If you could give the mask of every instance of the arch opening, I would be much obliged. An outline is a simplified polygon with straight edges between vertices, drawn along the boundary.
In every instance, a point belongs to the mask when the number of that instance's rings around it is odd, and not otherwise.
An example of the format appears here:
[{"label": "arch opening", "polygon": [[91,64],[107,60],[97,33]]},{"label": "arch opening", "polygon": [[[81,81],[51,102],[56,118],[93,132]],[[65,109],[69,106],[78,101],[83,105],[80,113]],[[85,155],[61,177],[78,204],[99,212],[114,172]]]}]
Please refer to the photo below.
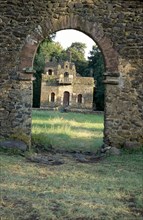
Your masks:
[{"label": "arch opening", "polygon": [[78,103],[81,104],[82,104],[82,94],[78,94]]},{"label": "arch opening", "polygon": [[[51,110],[55,110],[57,108],[62,109],[62,111],[67,111],[69,115],[69,110],[76,111],[80,111],[85,114],[86,112],[94,110],[93,109],[93,89],[90,84],[94,84],[94,80],[91,80],[94,72],[94,70],[91,70],[91,67],[89,68],[88,75],[85,75],[84,72],[85,67],[81,69],[83,70],[82,71],[77,73],[76,68],[76,64],[74,67],[74,61],[72,60],[72,56],[71,52],[68,51],[66,59],[62,61],[62,59],[58,60],[57,63],[55,57],[52,57],[49,59],[51,61],[46,62],[45,65],[47,69],[52,67],[52,69],[57,78],[59,77],[58,82],[57,80],[57,85],[54,83],[49,84],[49,80],[47,86],[47,90],[45,89],[46,85],[45,82],[45,77],[47,77],[48,76],[44,76],[44,81],[42,81],[42,90],[41,103],[41,107],[48,108]],[[88,147],[86,150],[94,149],[95,145],[94,144],[95,142],[99,143],[99,139],[101,143],[100,146],[103,142],[103,137],[99,138],[100,139],[95,138],[90,138],[90,143]],[[56,94],[56,98],[55,102],[47,102],[45,98],[49,96],[51,99],[51,91],[55,93]],[[88,64],[88,60],[84,57],[84,63]],[[81,145],[84,141],[82,135],[80,133],[81,137]],[[80,50],[80,44],[75,45],[78,46],[78,50]],[[58,135],[55,135],[55,141],[58,137],[59,139]],[[75,139],[74,138],[74,137],[71,137],[73,143]],[[101,51],[98,49],[97,52],[101,54]],[[80,148],[77,143],[77,148],[81,149]],[[84,124],[84,117],[82,121]],[[63,145],[63,149],[65,148],[64,144]],[[101,127],[102,125],[103,127],[103,121],[102,123]],[[51,77],[48,79],[52,79]],[[95,41],[94,44],[92,45],[95,45]],[[84,128],[87,129],[88,131],[88,128]],[[62,143],[64,143],[64,140],[63,141]],[[98,48],[97,46],[95,47]],[[104,61],[103,64],[104,66]],[[72,85],[74,84],[75,86]],[[55,52],[54,55],[55,56]]]},{"label": "arch opening", "polygon": [[51,94],[51,102],[55,102],[55,93],[53,91]]},{"label": "arch opening", "polygon": [[69,73],[67,72],[64,73],[64,78],[68,78],[69,77]]},{"label": "arch opening", "polygon": [[53,72],[52,69],[49,69],[48,71],[48,75],[52,75]]},{"label": "arch opening", "polygon": [[53,18],[53,20],[47,20],[43,21],[43,24],[39,25],[37,29],[34,30],[32,34],[27,36],[26,42],[22,49],[20,56],[20,62],[18,66],[18,70],[22,70],[25,66],[25,59],[27,58],[27,54],[30,58],[28,63],[27,61],[28,67],[32,67],[33,65],[35,54],[38,47],[41,42],[51,34],[62,30],[69,29],[73,29],[81,32],[85,34],[91,38],[95,42],[96,42],[103,54],[105,62],[105,68],[106,72],[110,72],[111,74],[115,72],[118,72],[118,55],[116,51],[114,50],[112,42],[109,38],[105,36],[103,29],[98,23],[94,23],[87,20],[86,21],[81,18],[82,17],[75,15],[71,15],[73,16],[60,16],[58,20],[57,20]]},{"label": "arch opening", "polygon": [[63,95],[63,105],[64,107],[68,107],[69,105],[70,97],[70,93],[67,91],[65,91]]},{"label": "arch opening", "polygon": [[[54,20],[54,22],[45,21],[46,27],[43,34],[41,31],[39,38],[39,34],[38,32],[37,39],[37,44],[33,43],[33,41],[35,42],[36,37],[35,33],[29,37],[31,41],[26,41],[26,43],[23,48],[22,51],[20,58],[20,63],[18,67],[19,72],[22,72],[25,67],[25,63],[24,61],[28,54],[31,59],[28,60],[30,61],[26,63],[27,67],[27,68],[31,68],[33,66],[33,62],[35,54],[37,47],[41,41],[42,41],[45,36],[45,32],[47,36],[52,33],[55,33],[56,31],[68,29],[74,29],[82,32],[93,39],[97,44],[101,50],[103,54],[105,65],[105,72],[110,74],[108,75],[111,76],[115,76],[115,74],[113,74],[118,72],[118,57],[116,52],[113,48],[112,46],[112,42],[107,38],[103,32],[102,28],[96,24],[94,24],[91,22],[86,21],[86,24],[83,25],[83,21],[77,16],[71,17],[65,16],[61,16],[61,19],[57,20]],[[105,125],[104,133],[105,136],[108,136],[107,128]],[[49,24],[52,28],[49,33]],[[104,123],[105,124],[106,124],[106,117]],[[106,105],[106,100],[105,102],[105,107]],[[107,78],[108,74],[106,74]],[[25,52],[26,49],[26,54]],[[109,138],[104,138],[107,139]]]}]

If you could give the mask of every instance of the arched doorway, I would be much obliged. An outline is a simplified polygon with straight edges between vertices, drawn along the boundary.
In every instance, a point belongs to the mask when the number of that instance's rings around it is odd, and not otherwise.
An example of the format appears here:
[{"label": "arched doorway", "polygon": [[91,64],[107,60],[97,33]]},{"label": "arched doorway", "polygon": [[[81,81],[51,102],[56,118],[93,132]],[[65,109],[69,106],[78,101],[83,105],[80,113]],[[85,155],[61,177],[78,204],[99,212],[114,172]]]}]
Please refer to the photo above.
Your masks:
[{"label": "arched doorway", "polygon": [[[29,67],[33,66],[33,62],[35,53],[39,44],[43,39],[46,32],[46,35],[57,32],[58,31],[66,29],[74,29],[82,32],[86,34],[90,37],[97,43],[103,54],[105,63],[106,74],[105,82],[108,77],[108,71],[111,78],[113,73],[114,78],[119,76],[118,71],[118,59],[116,51],[113,49],[111,41],[103,34],[103,29],[98,26],[92,22],[85,21],[83,20],[78,16],[61,16],[59,20],[54,20],[54,22],[51,20],[46,21],[46,29],[44,30],[44,34],[43,34],[41,29],[40,28],[40,32],[35,33],[34,31],[32,36],[28,36],[28,40],[22,50],[22,55],[20,58],[20,63],[18,67],[19,71],[23,71],[23,69],[25,66],[25,60],[27,56],[31,56],[31,58],[27,64]],[[108,124],[106,122],[106,118],[108,110],[109,109],[105,109],[106,115],[105,113],[104,121],[105,119],[104,126],[104,140],[106,143],[106,139],[109,143],[109,130],[107,133],[108,128]],[[68,93],[65,93],[65,94],[63,98],[63,104],[67,106],[69,105],[69,97],[70,97]],[[106,86],[109,83],[111,82],[106,82]],[[108,107],[105,103],[105,108]],[[99,33],[96,35],[97,31]],[[50,28],[50,33],[49,31]],[[36,43],[33,42],[38,42]],[[105,102],[106,103],[106,99]]]},{"label": "arched doorway", "polygon": [[67,91],[65,91],[63,97],[63,106],[65,107],[69,106],[70,97],[70,93]]},{"label": "arched doorway", "polygon": [[[35,53],[39,44],[44,38],[50,34],[60,30],[69,29],[73,29],[78,30],[86,34],[94,40],[102,51],[104,57],[106,73],[104,82],[106,83],[105,102],[105,106],[104,129],[104,141],[108,144],[113,145],[115,138],[114,125],[114,121],[112,118],[110,107],[108,104],[109,97],[109,94],[106,95],[110,89],[108,89],[110,85],[110,84],[114,85],[114,92],[116,89],[116,93],[118,93],[118,86],[117,88],[119,78],[118,67],[118,58],[117,54],[112,45],[112,44],[111,40],[106,37],[101,26],[97,25],[97,23],[86,21],[84,20],[80,17],[76,15],[74,16],[70,16],[66,15],[68,16],[60,16],[58,20],[53,18],[52,20],[45,20],[44,33],[42,29],[43,28],[38,29],[32,34],[28,36],[28,40],[26,42],[22,50],[20,58],[20,62],[18,67],[19,73],[20,71],[23,77],[23,70],[25,66],[30,69],[33,64]],[[65,98],[64,104],[69,106],[69,99]],[[31,79],[31,76],[32,72],[29,72],[29,79]],[[29,136],[31,139],[31,133],[30,131]],[[25,59],[28,61],[25,65]],[[31,59],[27,59],[27,55]],[[111,121],[109,125],[109,120]],[[105,119],[108,118],[108,121]],[[107,96],[107,101],[106,99]],[[116,116],[116,111],[115,114]],[[30,124],[29,127],[31,126]]]}]

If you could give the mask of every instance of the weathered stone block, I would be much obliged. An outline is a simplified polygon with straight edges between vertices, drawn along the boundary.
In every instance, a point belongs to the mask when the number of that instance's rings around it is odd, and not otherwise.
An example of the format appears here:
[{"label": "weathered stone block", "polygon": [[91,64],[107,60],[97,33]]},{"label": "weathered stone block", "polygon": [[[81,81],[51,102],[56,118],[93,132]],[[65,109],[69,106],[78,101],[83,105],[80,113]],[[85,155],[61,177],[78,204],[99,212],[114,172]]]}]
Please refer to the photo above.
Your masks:
[{"label": "weathered stone block", "polygon": [[130,150],[136,150],[141,149],[142,145],[136,141],[126,141],[123,146],[125,148],[123,149]]},{"label": "weathered stone block", "polygon": [[115,147],[111,147],[110,151],[109,149],[111,155],[117,155],[117,156],[121,154],[121,153],[120,149],[119,149]]},{"label": "weathered stone block", "polygon": [[22,151],[26,151],[27,150],[27,146],[24,142],[17,140],[4,140],[6,141],[1,141],[0,144],[0,148],[9,149],[17,149]]}]

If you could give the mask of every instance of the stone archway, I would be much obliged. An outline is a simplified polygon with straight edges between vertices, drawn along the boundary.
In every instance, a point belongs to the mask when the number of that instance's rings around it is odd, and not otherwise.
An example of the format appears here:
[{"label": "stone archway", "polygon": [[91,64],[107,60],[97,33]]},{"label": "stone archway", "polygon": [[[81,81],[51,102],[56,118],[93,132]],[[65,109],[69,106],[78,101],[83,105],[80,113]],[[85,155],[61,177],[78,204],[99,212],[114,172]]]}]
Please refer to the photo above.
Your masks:
[{"label": "stone archway", "polygon": [[[74,29],[83,32],[93,39],[99,45],[104,57],[106,70],[104,83],[106,84],[105,99],[105,111],[104,142],[109,145],[118,147],[124,144],[126,140],[143,144],[142,125],[143,114],[142,107],[142,53],[141,35],[142,19],[141,15],[142,4],[140,0],[132,1],[131,9],[129,14],[130,1],[123,2],[115,0],[113,3],[107,0],[106,2],[98,1],[82,1],[80,2],[67,0],[63,2],[59,1],[36,2],[30,3],[22,1],[18,4],[4,2],[2,5],[4,12],[0,22],[3,30],[2,41],[2,69],[1,67],[2,77],[0,81],[2,86],[0,115],[1,119],[1,127],[0,138],[17,139],[22,140],[30,146],[31,142],[31,121],[32,87],[33,62],[36,51],[40,42],[50,34],[63,29]],[[17,8],[11,17],[9,17],[10,10],[4,11],[7,6],[12,7]],[[24,14],[20,13],[23,6]],[[35,16],[38,10],[39,15]],[[135,14],[139,16],[135,19]],[[133,18],[131,23],[130,17]]]},{"label": "stone archway", "polygon": [[[26,77],[30,80],[32,76],[32,70],[34,57],[38,46],[41,41],[50,34],[60,30],[67,29],[74,29],[82,32],[88,35],[89,36],[97,43],[101,50],[103,54],[105,62],[105,67],[106,71],[104,75],[105,75],[105,79],[104,83],[106,83],[106,89],[110,84],[114,85],[114,90],[116,90],[118,83],[119,79],[118,66],[118,56],[117,52],[113,49],[112,42],[105,35],[102,28],[99,24],[90,22],[85,20],[78,16],[61,16],[60,19],[46,20],[36,29],[34,31],[32,34],[27,36],[25,43],[21,51],[20,56],[20,61],[18,66],[18,70],[19,76],[22,79]],[[105,119],[104,124],[105,128],[104,135],[104,142],[111,145],[112,144],[109,140],[111,135],[109,130],[108,127],[107,121],[108,115],[108,107],[107,109],[108,104],[105,97]]]},{"label": "stone archway", "polygon": [[75,15],[70,15],[68,16],[61,16],[58,20],[53,18],[53,19],[46,20],[34,30],[32,34],[27,36],[25,43],[21,51],[20,56],[20,62],[18,68],[19,71],[22,71],[25,66],[27,66],[27,68],[31,68],[33,65],[33,60],[38,46],[40,42],[50,34],[54,33],[61,30],[68,29],[74,29],[80,31],[84,33],[90,37],[97,43],[103,54],[105,62],[106,72],[110,72],[110,75],[114,75],[114,72],[118,72],[118,66],[119,64],[118,59],[118,55],[116,51],[113,47],[113,45],[112,41],[108,38],[106,36],[103,30],[102,26],[95,22],[89,22],[88,20],[84,20],[82,17]]}]

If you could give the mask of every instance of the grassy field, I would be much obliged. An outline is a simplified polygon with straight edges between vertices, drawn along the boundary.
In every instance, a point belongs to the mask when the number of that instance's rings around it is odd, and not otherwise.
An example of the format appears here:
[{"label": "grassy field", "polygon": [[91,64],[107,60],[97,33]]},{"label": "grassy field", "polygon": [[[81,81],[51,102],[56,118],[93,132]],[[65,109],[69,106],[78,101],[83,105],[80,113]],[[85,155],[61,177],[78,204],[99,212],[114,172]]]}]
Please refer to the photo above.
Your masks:
[{"label": "grassy field", "polygon": [[32,132],[32,141],[37,144],[39,143],[44,145],[47,149],[49,145],[57,149],[88,151],[93,151],[102,145],[103,141],[103,115],[86,114],[74,113],[61,113],[57,111],[33,111],[33,116],[32,125],[33,123]]},{"label": "grassy field", "polygon": [[[65,162],[61,165],[49,165],[31,162],[24,157],[17,155],[10,154],[2,152],[0,157],[1,167],[1,210],[0,212],[1,220],[139,220],[143,219],[143,193],[142,189],[143,183],[143,158],[141,152],[135,152],[131,154],[124,152],[119,156],[109,156],[95,163],[80,163],[71,156],[59,153],[54,156],[63,160]],[[48,147],[50,143],[56,148],[65,149],[88,150],[93,150],[102,144],[103,116],[72,114],[53,112],[39,112],[33,111],[33,141],[40,144],[44,144]],[[43,152],[43,155],[49,155],[50,153]],[[95,139],[92,137],[95,133]],[[85,140],[86,145],[83,144]],[[64,132],[66,133],[64,137]]]},{"label": "grassy field", "polygon": [[102,161],[94,164],[89,164],[77,163],[71,159],[67,159],[65,164],[58,166],[54,166],[42,165],[28,162],[25,158],[18,156],[10,156],[3,153],[1,156],[1,220],[82,220],[141,220],[143,216],[142,197],[142,187],[143,181],[142,176],[143,170],[142,166],[143,160],[141,153],[131,154],[124,154],[120,156],[108,157]]}]

